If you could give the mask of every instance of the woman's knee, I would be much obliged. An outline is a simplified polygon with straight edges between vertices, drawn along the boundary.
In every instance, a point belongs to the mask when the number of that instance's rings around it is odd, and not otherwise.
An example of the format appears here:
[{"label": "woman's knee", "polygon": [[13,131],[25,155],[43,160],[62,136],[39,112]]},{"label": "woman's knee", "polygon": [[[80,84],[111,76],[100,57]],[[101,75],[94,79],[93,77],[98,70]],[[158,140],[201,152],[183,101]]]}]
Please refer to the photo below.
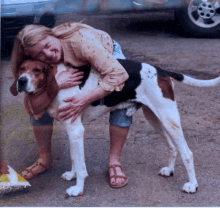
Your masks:
[{"label": "woman's knee", "polygon": [[42,117],[38,120],[35,119],[34,116],[30,116],[30,123],[31,121],[32,125],[37,126],[46,126],[46,125],[48,126],[53,125],[54,119],[51,117],[50,116],[47,112],[45,112]]},{"label": "woman's knee", "polygon": [[110,124],[115,126],[122,127],[129,127],[132,123],[132,116],[127,116],[126,113],[127,109],[117,109],[115,110],[110,112],[110,118],[109,120]]}]

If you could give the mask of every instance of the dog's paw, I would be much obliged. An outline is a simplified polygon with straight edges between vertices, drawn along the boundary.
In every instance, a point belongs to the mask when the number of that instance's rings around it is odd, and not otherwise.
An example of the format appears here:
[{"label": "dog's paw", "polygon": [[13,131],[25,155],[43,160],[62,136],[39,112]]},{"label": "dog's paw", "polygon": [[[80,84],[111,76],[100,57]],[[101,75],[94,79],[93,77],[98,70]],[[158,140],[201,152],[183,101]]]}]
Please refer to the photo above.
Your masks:
[{"label": "dog's paw", "polygon": [[166,177],[173,176],[173,172],[174,173],[172,169],[168,167],[163,167],[160,171],[158,175]]},{"label": "dog's paw", "polygon": [[75,186],[71,186],[70,188],[66,190],[66,194],[68,194],[70,196],[82,196],[83,194],[83,187]]},{"label": "dog's paw", "polygon": [[62,174],[61,178],[65,180],[69,181],[76,178],[76,172],[70,171],[66,171],[66,172]]},{"label": "dog's paw", "polygon": [[187,193],[196,193],[198,189],[198,184],[193,184],[189,182],[187,183],[185,183],[182,189],[182,191],[186,192]]}]

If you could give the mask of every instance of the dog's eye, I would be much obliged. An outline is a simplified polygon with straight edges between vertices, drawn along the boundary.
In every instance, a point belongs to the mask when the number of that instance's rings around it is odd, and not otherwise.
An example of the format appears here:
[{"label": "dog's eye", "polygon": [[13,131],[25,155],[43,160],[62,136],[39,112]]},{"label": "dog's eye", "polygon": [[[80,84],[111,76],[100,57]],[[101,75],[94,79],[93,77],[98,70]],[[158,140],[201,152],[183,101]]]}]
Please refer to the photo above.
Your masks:
[{"label": "dog's eye", "polygon": [[42,71],[40,69],[36,69],[36,67],[33,71],[37,73],[40,73]]},{"label": "dog's eye", "polygon": [[20,71],[24,71],[26,69],[21,67],[20,70]]}]

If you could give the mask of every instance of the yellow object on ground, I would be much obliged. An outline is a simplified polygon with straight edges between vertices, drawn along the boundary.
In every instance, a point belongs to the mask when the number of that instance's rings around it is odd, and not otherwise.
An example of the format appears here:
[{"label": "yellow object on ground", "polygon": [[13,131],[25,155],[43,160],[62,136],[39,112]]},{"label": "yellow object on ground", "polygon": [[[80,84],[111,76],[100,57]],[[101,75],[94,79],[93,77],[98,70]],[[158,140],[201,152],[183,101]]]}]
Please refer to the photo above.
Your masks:
[{"label": "yellow object on ground", "polygon": [[24,188],[31,186],[29,182],[27,181],[17,173],[14,169],[4,162],[5,161],[0,160],[0,194],[8,193],[9,192],[14,191],[21,190]]}]

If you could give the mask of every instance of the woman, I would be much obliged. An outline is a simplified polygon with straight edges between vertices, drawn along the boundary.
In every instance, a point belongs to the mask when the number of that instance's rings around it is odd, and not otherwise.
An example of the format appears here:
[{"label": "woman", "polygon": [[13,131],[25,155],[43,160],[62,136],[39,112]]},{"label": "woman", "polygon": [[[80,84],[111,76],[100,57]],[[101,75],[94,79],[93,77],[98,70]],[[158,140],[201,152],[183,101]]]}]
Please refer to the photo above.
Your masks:
[{"label": "woman", "polygon": [[[15,42],[12,57],[12,70],[15,75],[21,62],[27,57],[29,57],[52,64],[56,64],[63,62],[73,67],[79,67],[89,64],[95,68],[100,74],[99,85],[85,96],[83,95],[75,97],[71,97],[65,101],[70,103],[65,107],[59,109],[59,117],[63,120],[70,118],[72,123],[76,119],[89,104],[108,95],[114,90],[118,91],[122,90],[124,83],[128,78],[128,74],[112,54],[120,52],[120,46],[115,42],[111,38],[106,32],[95,29],[93,27],[80,23],[66,23],[51,29],[43,26],[31,25],[27,26],[20,31]],[[110,147],[109,164],[110,186],[117,188],[125,186],[129,180],[125,176],[120,162],[121,152],[128,133],[132,118],[126,116],[126,109],[114,111],[110,113]],[[43,172],[52,165],[51,146],[51,138],[53,127],[53,120],[46,112],[40,120],[36,120],[32,116],[31,121],[36,139],[39,146],[40,155],[38,160],[31,166],[24,170],[21,174],[25,179],[30,180],[34,178],[39,174]],[[78,85],[82,76],[79,72],[73,73],[69,72],[59,77],[57,81],[60,89]],[[114,51],[114,42],[116,46]]]}]

